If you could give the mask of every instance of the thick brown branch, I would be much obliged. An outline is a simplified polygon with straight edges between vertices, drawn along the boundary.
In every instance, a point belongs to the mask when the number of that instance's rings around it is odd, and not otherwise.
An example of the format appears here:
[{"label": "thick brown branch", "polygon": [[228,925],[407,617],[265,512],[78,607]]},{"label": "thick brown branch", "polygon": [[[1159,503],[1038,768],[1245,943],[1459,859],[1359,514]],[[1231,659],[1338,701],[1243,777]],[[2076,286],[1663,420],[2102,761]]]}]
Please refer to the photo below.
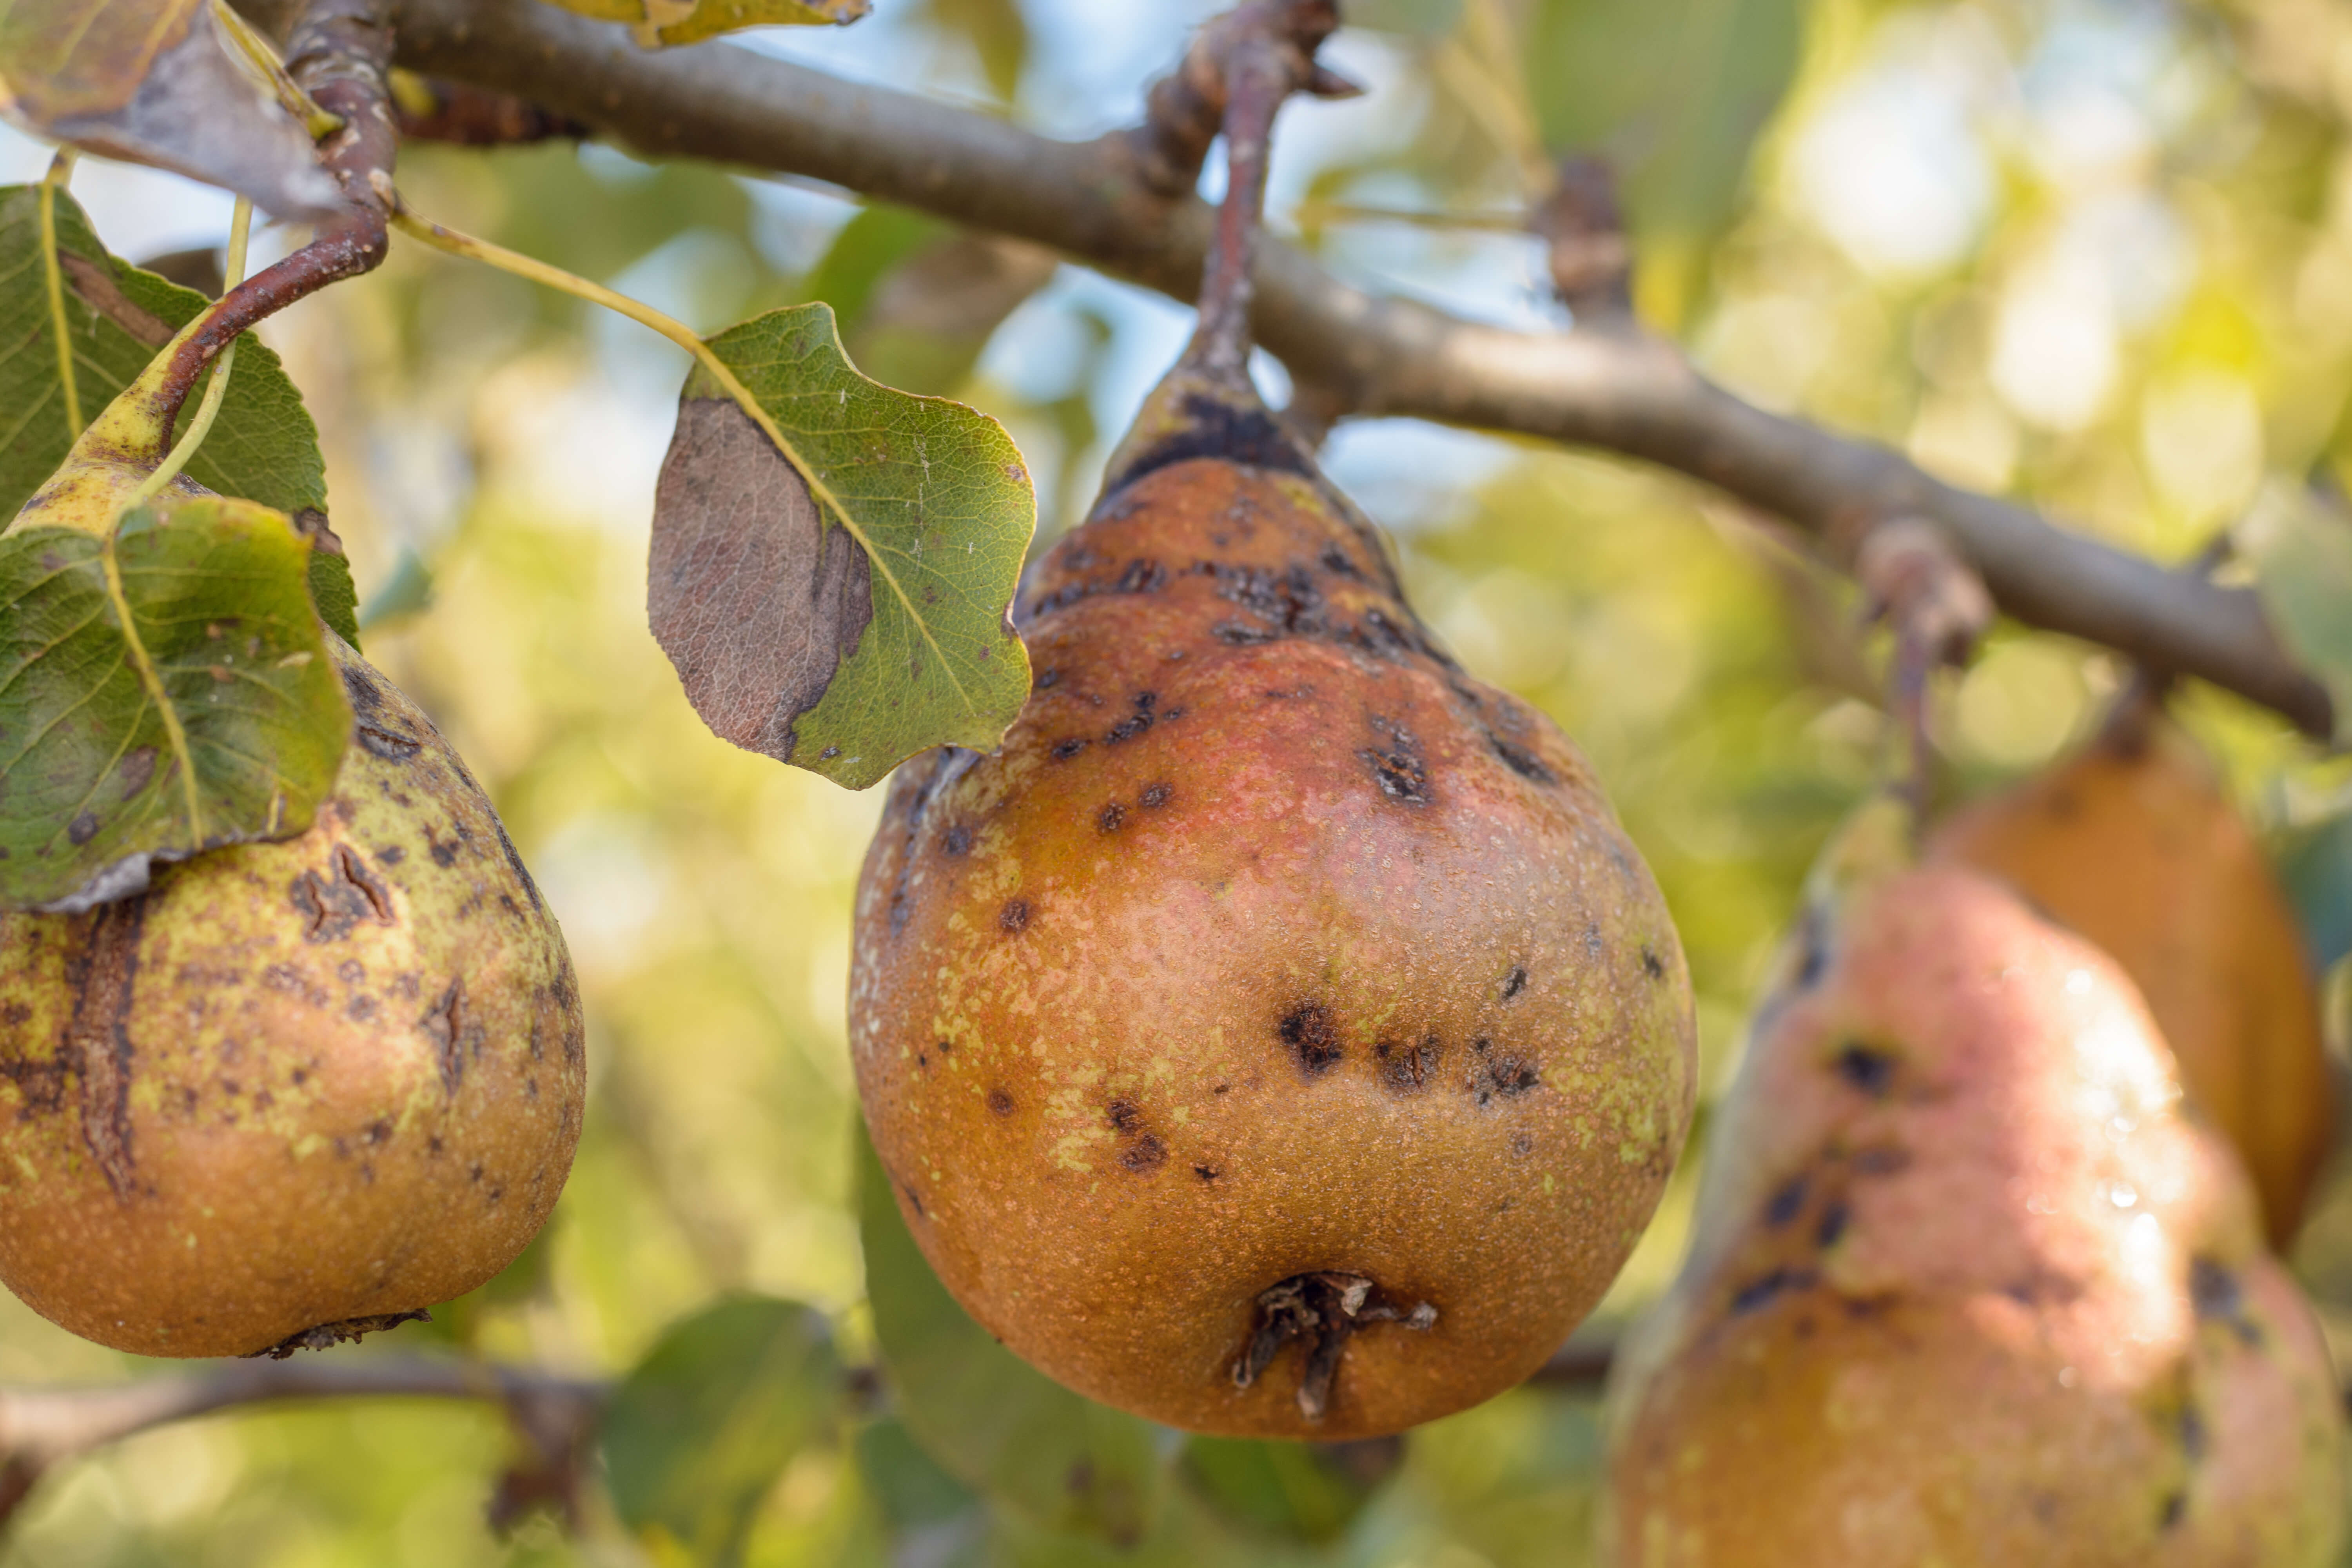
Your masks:
[{"label": "thick brown branch", "polygon": [[[1842,560],[1874,521],[1906,514],[1930,520],[1974,565],[2003,608],[2024,622],[2099,642],[2154,667],[2197,675],[2277,710],[2315,734],[2332,723],[2326,692],[2287,657],[2249,591],[2219,587],[2051,525],[2027,509],[1939,482],[1893,450],[1754,408],[1703,377],[1673,345],[1634,330],[1521,333],[1467,322],[1417,303],[1347,286],[1296,249],[1269,239],[1258,248],[1254,310],[1257,339],[1301,377],[1331,388],[1358,414],[1412,416],[1607,449],[1658,463],[1715,485],[1805,529]],[[393,0],[403,64],[525,98],[654,155],[691,157],[809,175],[971,226],[1029,239],[1184,300],[1195,295],[1213,216],[1196,198],[1158,195],[1140,179],[1128,136],[1070,143],[906,93],[856,84],[723,44],[648,54],[620,27],[589,22],[535,0]]]}]

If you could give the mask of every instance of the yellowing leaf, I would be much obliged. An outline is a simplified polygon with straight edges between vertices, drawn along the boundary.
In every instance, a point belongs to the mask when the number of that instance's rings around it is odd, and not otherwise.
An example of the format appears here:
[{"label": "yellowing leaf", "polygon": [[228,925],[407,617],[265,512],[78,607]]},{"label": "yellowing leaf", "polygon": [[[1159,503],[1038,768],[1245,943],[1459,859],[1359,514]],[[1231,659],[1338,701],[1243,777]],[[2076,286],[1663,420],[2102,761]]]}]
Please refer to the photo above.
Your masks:
[{"label": "yellowing leaf", "polygon": [[739,29],[764,26],[847,25],[867,14],[872,0],[549,0],[573,12],[598,19],[627,23],[635,27],[639,42],[648,48],[689,44]]}]

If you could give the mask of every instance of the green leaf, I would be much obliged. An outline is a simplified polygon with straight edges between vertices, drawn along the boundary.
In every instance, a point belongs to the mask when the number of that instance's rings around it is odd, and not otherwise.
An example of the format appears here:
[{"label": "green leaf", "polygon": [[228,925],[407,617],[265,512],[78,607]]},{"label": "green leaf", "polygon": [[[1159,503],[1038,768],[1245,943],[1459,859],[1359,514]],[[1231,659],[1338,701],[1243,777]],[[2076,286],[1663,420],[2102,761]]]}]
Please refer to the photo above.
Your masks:
[{"label": "green leaf", "polygon": [[313,545],[307,577],[314,605],[322,622],[356,649],[360,645],[356,587],[346,558],[339,552]]},{"label": "green leaf", "polygon": [[754,1513],[794,1455],[829,1429],[838,1408],[843,1373],[824,1318],[803,1305],[771,1298],[742,1297],[721,1301],[669,1328],[622,1384],[602,1419],[601,1438],[612,1499],[622,1521],[646,1541],[658,1561],[718,1566],[740,1563]]},{"label": "green leaf", "polygon": [[[65,459],[72,444],[52,320],[43,279],[38,185],[0,187],[0,274],[13,281],[0,291],[0,521],[15,515]],[[142,373],[170,337],[208,306],[205,297],[109,255],[79,205],[60,191],[54,203],[63,294],[81,416],[90,420]],[[315,428],[277,356],[250,333],[240,340],[228,389],[215,425],[185,472],[215,493],[251,500],[299,519],[325,508],[324,466]],[[207,371],[185,405],[195,407],[212,374]]]},{"label": "green leaf", "polygon": [[1805,8],[1796,0],[1539,0],[1528,22],[1524,55],[1529,92],[1546,145],[1553,151],[1594,151],[1608,159],[1620,177],[1628,221],[1644,272],[1644,300],[1674,324],[1687,303],[1706,247],[1733,216],[1755,141],[1785,94],[1797,68]]},{"label": "green leaf", "polygon": [[33,525],[0,537],[0,908],[70,910],[124,896],[145,886],[151,860],[176,860],[215,847],[298,832],[331,787],[351,726],[347,699],[330,660],[309,587],[310,545],[283,515],[242,501],[209,497],[162,501],[132,510],[111,539],[79,529]]},{"label": "green leaf", "polygon": [[2278,872],[2298,919],[2315,973],[2324,973],[2352,952],[2352,802],[2340,812],[2300,831],[2286,845],[2278,860]]},{"label": "green leaf", "polygon": [[689,44],[745,27],[782,25],[846,25],[868,14],[872,0],[551,0],[564,8],[597,19],[627,23],[635,27],[639,43],[647,48]]},{"label": "green leaf", "polygon": [[216,10],[215,0],[11,0],[0,7],[0,111],[28,131],[110,157],[151,163],[241,192],[282,217],[316,216],[336,205],[339,187],[320,165],[304,115],[284,99],[294,90],[252,34]]},{"label": "green leaf", "polygon": [[1398,1440],[1344,1445],[1312,1445],[1193,1436],[1186,1445],[1181,1469],[1192,1489],[1220,1516],[1247,1529],[1276,1537],[1320,1542],[1334,1540],[1345,1531],[1402,1456]]},{"label": "green leaf", "polygon": [[884,203],[870,204],[844,225],[806,281],[810,296],[831,304],[844,334],[854,335],[863,325],[869,300],[884,276],[917,250],[955,234],[954,226],[915,210]]},{"label": "green leaf", "polygon": [[2266,487],[2234,533],[2236,545],[2254,569],[2258,589],[2270,622],[2296,660],[2326,689],[2333,703],[2336,742],[2352,742],[2352,512],[2307,487],[2275,481]]},{"label": "green leaf", "polygon": [[428,564],[413,547],[403,546],[391,572],[358,612],[358,622],[363,629],[372,629],[421,614],[431,606],[435,596],[435,577]]},{"label": "green leaf", "polygon": [[1024,1363],[971,1318],[939,1281],[904,1223],[886,1174],[861,1127],[859,1138],[861,1224],[870,1307],[887,1372],[908,1428],[949,1473],[1044,1529],[1126,1547],[1142,1539],[1157,1512],[1164,1484],[1160,1428],[1068,1391]]},{"label": "green leaf", "polygon": [[939,1465],[896,1417],[887,1417],[870,1423],[859,1431],[854,1447],[860,1473],[881,1514],[893,1528],[901,1530],[939,1523],[966,1513],[979,1506],[979,1497]]},{"label": "green leaf", "polygon": [[996,422],[958,403],[897,392],[861,376],[843,353],[831,308],[820,302],[772,312],[708,340],[761,410],[756,419],[701,365],[689,375],[657,491],[649,573],[648,618],[699,715],[720,738],[863,789],[907,757],[944,743],[992,751],[1027,700],[1029,664],[1008,613],[1036,512],[1029,476],[1017,448]]}]

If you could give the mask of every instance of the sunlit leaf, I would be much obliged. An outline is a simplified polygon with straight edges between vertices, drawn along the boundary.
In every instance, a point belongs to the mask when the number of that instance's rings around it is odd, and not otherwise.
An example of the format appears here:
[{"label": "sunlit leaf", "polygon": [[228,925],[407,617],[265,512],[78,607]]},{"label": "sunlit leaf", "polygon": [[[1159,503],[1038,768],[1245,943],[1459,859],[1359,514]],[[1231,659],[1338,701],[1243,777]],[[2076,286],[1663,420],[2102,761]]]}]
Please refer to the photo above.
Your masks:
[{"label": "sunlit leaf", "polygon": [[689,376],[657,491],[649,574],[649,620],[699,715],[720,738],[863,789],[907,757],[945,742],[992,751],[1027,698],[1027,658],[1006,616],[1035,516],[1029,476],[1017,448],[996,422],[960,404],[897,392],[863,377],[843,354],[829,306],[815,303],[766,314],[709,340],[774,426],[772,436],[699,365]]},{"label": "sunlit leaf", "polygon": [[1045,1377],[1002,1345],[963,1310],[932,1272],[899,1214],[887,1176],[861,1129],[859,1198],[869,1303],[887,1372],[907,1426],[950,1474],[1046,1529],[1125,1546],[1142,1539],[1153,1517],[1163,1481],[1158,1427],[1090,1401]]},{"label": "sunlit leaf", "polygon": [[2239,548],[2254,567],[2259,590],[2270,622],[2301,665],[2326,687],[2333,701],[2337,741],[2352,741],[2352,511],[2303,486],[2274,483],[2266,488],[2234,534]]},{"label": "sunlit leaf", "polygon": [[846,25],[868,14],[872,0],[550,0],[566,9],[597,19],[627,23],[635,27],[640,43],[650,48],[689,44],[746,27],[782,25]]},{"label": "sunlit leaf", "polygon": [[79,909],[143,888],[152,860],[176,860],[207,848],[297,832],[331,787],[351,726],[346,697],[329,658],[309,587],[311,546],[283,515],[246,502],[212,497],[165,500],[132,511],[111,538],[78,528],[29,525],[0,538],[0,907]]},{"label": "sunlit leaf", "polygon": [[839,1405],[843,1373],[824,1321],[809,1308],[777,1299],[745,1297],[722,1301],[670,1328],[621,1384],[602,1422],[601,1437],[613,1503],[624,1522],[647,1541],[660,1562],[721,1567],[740,1562],[755,1511],[795,1454],[831,1426]]},{"label": "sunlit leaf", "polygon": [[318,163],[310,128],[280,98],[284,89],[246,30],[222,19],[213,0],[12,0],[0,9],[0,87],[7,117],[34,132],[110,156],[163,167],[240,192],[281,217],[300,217],[332,209],[340,188]]},{"label": "sunlit leaf", "polygon": [[1805,8],[1798,0],[1539,0],[1528,18],[1524,53],[1530,98],[1549,150],[1598,152],[1621,177],[1623,201],[1643,271],[1643,300],[1673,321],[1685,303],[1704,247],[1719,234],[1734,214],[1755,140],[1786,92],[1796,69]]}]

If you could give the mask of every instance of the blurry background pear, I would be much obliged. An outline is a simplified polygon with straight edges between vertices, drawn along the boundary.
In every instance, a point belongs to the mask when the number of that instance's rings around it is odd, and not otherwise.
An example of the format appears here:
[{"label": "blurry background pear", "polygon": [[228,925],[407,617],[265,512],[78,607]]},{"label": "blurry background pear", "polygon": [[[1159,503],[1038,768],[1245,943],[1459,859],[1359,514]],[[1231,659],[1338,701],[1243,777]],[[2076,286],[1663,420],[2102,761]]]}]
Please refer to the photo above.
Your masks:
[{"label": "blurry background pear", "polygon": [[1928,854],[2000,875],[2049,916],[2103,948],[2126,970],[2145,998],[2194,1101],[2232,1142],[2252,1174],[2271,1242],[2283,1248],[2295,1233],[2313,1182],[2332,1146],[2337,1098],[2323,1040],[2318,990],[2304,936],[2263,850],[2233,809],[2213,763],[2151,696],[2135,687],[2088,744],[2027,781],[1960,810],[1936,831]]},{"label": "blurry background pear", "polygon": [[1692,1254],[1669,1296],[1635,1331],[1613,1367],[1603,1559],[1617,1568],[1861,1568],[1886,1564],[2320,1568],[2334,1562],[2344,1531],[2343,1418],[2334,1368],[2308,1307],[2261,1241],[2252,1191],[2227,1142],[2182,1115],[2172,1064],[2130,982],[2113,962],[1978,872],[1944,867],[1879,874],[1808,908],[1711,1135]]}]

